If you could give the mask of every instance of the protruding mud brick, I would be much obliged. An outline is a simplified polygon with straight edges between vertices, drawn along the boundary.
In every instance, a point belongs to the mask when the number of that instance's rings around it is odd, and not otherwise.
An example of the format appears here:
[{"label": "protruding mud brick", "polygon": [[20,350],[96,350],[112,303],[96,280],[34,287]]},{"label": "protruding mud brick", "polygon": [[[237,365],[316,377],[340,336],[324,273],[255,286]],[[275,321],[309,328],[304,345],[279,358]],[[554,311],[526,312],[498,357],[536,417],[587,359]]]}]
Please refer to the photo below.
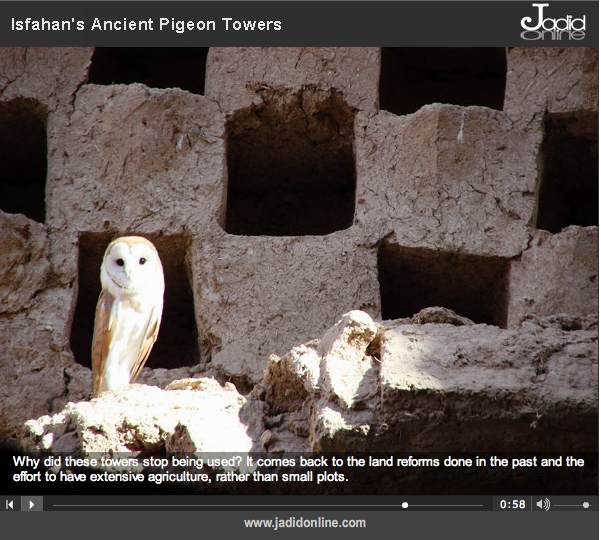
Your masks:
[{"label": "protruding mud brick", "polygon": [[526,244],[528,237],[528,223],[534,211],[536,180],[538,172],[537,157],[542,135],[537,126],[518,130],[504,113],[483,107],[461,107],[446,105],[430,105],[422,108],[415,114],[399,117],[383,112],[377,115],[358,114],[356,124],[357,198],[356,221],[372,232],[375,241],[392,229],[401,245],[506,257],[517,256]]},{"label": "protruding mud brick", "polygon": [[381,358],[380,383],[381,400],[377,422],[388,427],[378,442],[378,448],[410,452],[424,449],[489,452],[541,451],[560,453],[566,448],[587,452],[597,448],[597,388],[592,376],[597,370],[597,328],[565,330],[552,325],[545,328],[535,319],[530,327],[512,331],[481,325],[406,325],[392,326],[384,332]]},{"label": "protruding mud brick", "polygon": [[375,110],[377,106],[379,63],[380,50],[376,48],[338,47],[278,47],[221,48],[210,48],[207,63],[206,95],[215,99],[220,103],[223,111],[227,114],[261,101],[256,91],[263,89],[286,89],[293,92],[309,87],[339,92],[350,107],[360,110]]},{"label": "protruding mud brick", "polygon": [[192,269],[195,279],[195,296],[199,311],[199,332],[213,343],[212,354],[212,366],[235,377],[259,381],[270,353],[281,354],[296,343],[318,336],[340,317],[334,313],[344,313],[358,306],[375,317],[379,310],[376,254],[374,250],[356,245],[356,239],[348,230],[324,237],[254,237],[223,235],[212,242],[201,242],[192,249],[193,256]]},{"label": "protruding mud brick", "polygon": [[557,314],[566,314],[572,316],[579,316],[598,313],[598,227],[568,227],[558,234],[553,235],[545,231],[540,231],[535,234],[529,248],[524,251],[519,259],[512,261],[510,274],[508,323],[510,327],[516,326],[529,315],[542,316]]},{"label": "protruding mud brick", "polygon": [[94,49],[81,47],[33,47],[27,48],[11,47],[9,48],[0,48],[0,92],[2,101],[9,101],[16,98],[27,99],[35,99],[49,111],[49,116],[60,124],[64,123],[71,109],[72,99],[80,86],[87,78],[90,59]]},{"label": "protruding mud brick", "polygon": [[216,229],[221,206],[224,176],[223,118],[216,103],[204,97],[174,89],[166,90],[149,89],[141,84],[110,86],[86,85],[78,92],[70,127],[64,143],[69,155],[60,184],[55,185],[49,200],[49,219],[59,229],[94,232],[113,230],[163,231],[166,235],[181,232],[182,223],[186,223],[188,230],[206,234],[207,226],[213,225]]},{"label": "protruding mud brick", "polygon": [[529,124],[535,114],[572,112],[577,111],[598,111],[598,50],[591,48],[570,47],[566,48],[534,47],[525,48],[515,47],[507,50],[507,81],[505,105],[504,109],[516,124]]},{"label": "protruding mud brick", "polygon": [[39,291],[45,287],[49,270],[47,229],[41,224],[33,222],[22,215],[11,215],[0,211],[0,255],[2,262],[0,266],[0,314],[18,312],[30,305]]},{"label": "protruding mud brick", "polygon": [[[163,266],[165,281],[164,305],[159,335],[148,359],[147,366],[151,368],[173,368],[196,365],[200,362],[198,336],[195,319],[194,303],[187,265],[187,251],[191,240],[182,235],[170,236],[144,235],[156,246]],[[78,286],[79,292],[71,332],[70,344],[76,361],[84,366],[91,367],[91,349],[96,303],[101,289],[99,270],[106,247],[114,238],[124,234],[98,233],[85,233],[80,236],[79,243]]]}]

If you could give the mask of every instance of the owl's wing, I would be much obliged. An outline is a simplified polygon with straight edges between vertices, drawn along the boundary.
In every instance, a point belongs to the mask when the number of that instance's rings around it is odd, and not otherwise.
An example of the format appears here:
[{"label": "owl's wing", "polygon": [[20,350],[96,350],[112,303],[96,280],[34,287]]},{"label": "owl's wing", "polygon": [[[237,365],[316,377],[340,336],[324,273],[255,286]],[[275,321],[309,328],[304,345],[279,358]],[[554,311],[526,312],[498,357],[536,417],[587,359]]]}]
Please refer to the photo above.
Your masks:
[{"label": "owl's wing", "polygon": [[135,382],[148,357],[155,342],[158,336],[159,327],[161,322],[162,306],[155,306],[151,310],[147,322],[146,327],[141,339],[138,355],[134,362],[130,367],[130,383]]},{"label": "owl's wing", "polygon": [[93,383],[93,397],[97,397],[101,386],[104,367],[115,326],[113,323],[112,310],[114,299],[112,295],[102,289],[97,303],[95,315],[94,330],[92,345],[92,361]]}]

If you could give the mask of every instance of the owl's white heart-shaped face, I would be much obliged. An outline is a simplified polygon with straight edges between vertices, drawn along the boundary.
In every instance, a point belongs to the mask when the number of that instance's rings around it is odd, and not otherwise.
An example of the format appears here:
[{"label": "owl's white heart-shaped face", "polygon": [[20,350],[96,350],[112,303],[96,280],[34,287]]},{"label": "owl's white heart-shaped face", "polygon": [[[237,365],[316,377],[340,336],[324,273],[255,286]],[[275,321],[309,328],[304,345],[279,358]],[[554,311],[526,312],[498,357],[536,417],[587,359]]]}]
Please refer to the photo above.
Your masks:
[{"label": "owl's white heart-shaped face", "polygon": [[162,266],[158,253],[153,244],[144,238],[132,236],[119,238],[110,243],[106,250],[101,267],[101,280],[103,289],[107,289],[115,298],[136,295],[162,295],[164,290],[164,282]]}]

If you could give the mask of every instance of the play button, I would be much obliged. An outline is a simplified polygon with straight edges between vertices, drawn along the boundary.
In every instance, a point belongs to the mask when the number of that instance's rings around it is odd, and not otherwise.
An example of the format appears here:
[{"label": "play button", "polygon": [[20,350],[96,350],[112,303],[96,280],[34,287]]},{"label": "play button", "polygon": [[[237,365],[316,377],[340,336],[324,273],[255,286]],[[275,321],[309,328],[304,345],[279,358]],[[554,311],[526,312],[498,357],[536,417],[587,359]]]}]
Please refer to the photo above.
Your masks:
[{"label": "play button", "polygon": [[39,496],[21,496],[21,511],[43,511],[43,497]]}]

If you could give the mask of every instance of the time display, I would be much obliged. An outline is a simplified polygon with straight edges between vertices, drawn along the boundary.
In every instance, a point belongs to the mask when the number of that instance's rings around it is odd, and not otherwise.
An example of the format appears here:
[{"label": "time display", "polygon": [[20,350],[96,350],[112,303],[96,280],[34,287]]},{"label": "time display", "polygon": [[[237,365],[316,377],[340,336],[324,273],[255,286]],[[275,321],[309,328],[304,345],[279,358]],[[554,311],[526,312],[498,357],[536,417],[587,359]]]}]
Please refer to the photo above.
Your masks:
[{"label": "time display", "polygon": [[497,508],[500,510],[505,510],[524,511],[529,510],[528,498],[506,498],[497,498]]}]

